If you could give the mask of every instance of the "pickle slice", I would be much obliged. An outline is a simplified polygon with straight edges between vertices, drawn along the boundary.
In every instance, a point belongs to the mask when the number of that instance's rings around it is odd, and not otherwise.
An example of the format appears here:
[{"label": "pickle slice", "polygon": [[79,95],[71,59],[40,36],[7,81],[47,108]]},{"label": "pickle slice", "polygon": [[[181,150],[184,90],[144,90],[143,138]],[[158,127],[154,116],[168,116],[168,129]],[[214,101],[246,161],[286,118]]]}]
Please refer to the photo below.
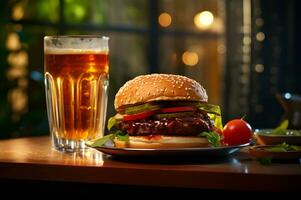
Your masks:
[{"label": "pickle slice", "polygon": [[199,102],[189,101],[158,101],[160,102],[152,103],[147,103],[138,105],[134,105],[126,107],[119,111],[121,112],[119,113],[131,115],[129,114],[135,114],[148,111],[158,110],[162,108],[168,107],[183,106],[196,106],[199,110],[204,111],[207,113],[215,114],[220,116],[221,114],[220,106],[211,104]]},{"label": "pickle slice", "polygon": [[160,119],[165,118],[169,118],[186,117],[193,116],[194,114],[194,112],[180,112],[176,113],[165,113],[157,114],[156,113],[155,118]]},{"label": "pickle slice", "polygon": [[148,103],[144,103],[146,104],[136,105],[124,108],[124,114],[131,115],[129,114],[134,114],[148,111],[152,111],[160,109],[161,107],[160,105]]}]

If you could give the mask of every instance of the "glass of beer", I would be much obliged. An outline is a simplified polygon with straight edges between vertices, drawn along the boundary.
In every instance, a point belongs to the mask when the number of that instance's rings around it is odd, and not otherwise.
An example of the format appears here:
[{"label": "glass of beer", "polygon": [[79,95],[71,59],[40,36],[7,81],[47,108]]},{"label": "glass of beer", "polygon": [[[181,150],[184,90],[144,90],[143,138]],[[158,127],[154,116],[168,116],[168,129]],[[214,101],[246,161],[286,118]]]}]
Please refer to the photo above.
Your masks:
[{"label": "glass of beer", "polygon": [[47,108],[48,120],[52,139],[53,147],[58,150],[68,152],[74,152],[84,150],[86,141],[98,137],[102,137],[104,133],[107,105],[109,80],[109,56],[108,37],[96,36],[44,36],[44,72]]}]

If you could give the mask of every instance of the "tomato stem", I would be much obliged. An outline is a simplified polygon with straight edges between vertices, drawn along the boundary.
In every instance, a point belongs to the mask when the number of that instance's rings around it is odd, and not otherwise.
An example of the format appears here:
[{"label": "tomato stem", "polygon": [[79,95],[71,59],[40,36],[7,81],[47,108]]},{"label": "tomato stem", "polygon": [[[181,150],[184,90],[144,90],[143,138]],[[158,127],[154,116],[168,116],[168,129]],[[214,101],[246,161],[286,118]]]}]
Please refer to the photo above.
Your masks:
[{"label": "tomato stem", "polygon": [[241,118],[241,120],[245,120],[245,119],[247,115],[245,113]]}]

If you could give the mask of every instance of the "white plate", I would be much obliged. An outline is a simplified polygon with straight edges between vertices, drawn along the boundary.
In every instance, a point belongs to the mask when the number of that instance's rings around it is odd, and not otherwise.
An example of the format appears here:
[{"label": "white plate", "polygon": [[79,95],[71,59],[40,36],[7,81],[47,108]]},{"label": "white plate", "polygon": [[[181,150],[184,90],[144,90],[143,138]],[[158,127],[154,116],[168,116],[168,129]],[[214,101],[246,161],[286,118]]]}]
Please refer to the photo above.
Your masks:
[{"label": "white plate", "polygon": [[242,148],[250,145],[250,142],[245,144],[235,146],[213,147],[190,148],[183,148],[161,149],[146,149],[124,148],[119,148],[107,146],[100,147],[96,147],[94,148],[103,153],[114,156],[123,157],[162,157],[169,156],[167,157],[184,156],[200,156],[207,157],[207,158],[227,156],[234,154]]}]

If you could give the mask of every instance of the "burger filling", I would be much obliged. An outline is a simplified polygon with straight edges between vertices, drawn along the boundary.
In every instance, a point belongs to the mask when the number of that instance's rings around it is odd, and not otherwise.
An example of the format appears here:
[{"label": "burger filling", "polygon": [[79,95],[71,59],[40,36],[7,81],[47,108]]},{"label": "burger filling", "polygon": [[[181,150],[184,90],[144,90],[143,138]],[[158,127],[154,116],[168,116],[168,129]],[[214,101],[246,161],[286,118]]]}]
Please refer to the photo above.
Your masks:
[{"label": "burger filling", "polygon": [[219,106],[198,102],[176,101],[162,101],[160,102],[155,102],[128,106],[119,110],[117,115],[109,119],[108,126],[109,131],[113,127],[114,127],[125,135],[134,136],[165,135],[174,136],[197,136],[204,132],[210,132],[216,127],[221,128],[221,115]]},{"label": "burger filling", "polygon": [[162,119],[156,115],[145,119],[130,121],[122,121],[118,123],[117,128],[130,135],[131,136],[138,136],[157,135],[161,135],[184,136],[196,136],[200,134],[200,132],[206,132],[211,131],[213,127],[213,123],[210,119],[208,115],[203,113],[199,113],[187,113],[187,116],[183,115],[182,117],[180,113],[168,116],[162,116]]},{"label": "burger filling", "polygon": [[178,101],[162,101],[158,102],[154,102],[137,105],[131,105],[118,110],[118,114],[110,118],[107,125],[108,129],[113,132],[99,139],[90,141],[89,146],[101,146],[105,144],[109,141],[119,140],[124,141],[129,141],[129,136],[143,136],[141,137],[151,140],[158,138],[159,140],[161,135],[172,136],[191,136],[206,137],[211,146],[220,146],[220,136],[217,130],[222,130],[222,125],[221,114],[219,106],[209,104],[200,102]]}]

